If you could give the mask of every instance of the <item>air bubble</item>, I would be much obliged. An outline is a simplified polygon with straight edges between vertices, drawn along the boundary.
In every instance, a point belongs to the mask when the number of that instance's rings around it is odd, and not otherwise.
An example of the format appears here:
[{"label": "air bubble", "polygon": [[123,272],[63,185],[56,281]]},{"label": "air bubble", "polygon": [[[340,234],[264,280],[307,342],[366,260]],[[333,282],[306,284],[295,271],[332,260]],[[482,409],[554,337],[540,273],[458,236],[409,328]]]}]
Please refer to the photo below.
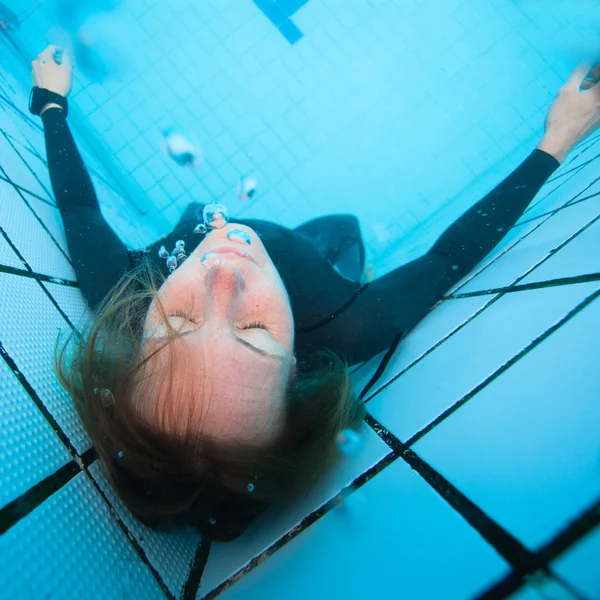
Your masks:
[{"label": "air bubble", "polygon": [[227,238],[234,241],[240,241],[245,243],[251,245],[252,241],[250,235],[246,231],[239,229],[233,229],[227,233]]},{"label": "air bubble", "polygon": [[169,256],[166,262],[166,265],[172,273],[175,269],[176,269],[178,264],[177,262],[177,258],[174,256]]},{"label": "air bubble", "polygon": [[220,264],[221,264],[221,260],[220,256],[216,253],[212,252],[207,252],[209,253],[204,254],[200,259],[201,264],[207,269],[209,270]]},{"label": "air bubble", "polygon": [[197,225],[194,230],[193,233],[205,234],[207,231],[207,226],[202,223],[201,223]]},{"label": "air bubble", "polygon": [[256,179],[248,177],[242,176],[238,182],[237,191],[236,195],[238,200],[245,201],[253,198],[256,193],[257,183]]},{"label": "air bubble", "polygon": [[205,224],[208,228],[215,229],[221,229],[229,222],[229,213],[227,208],[223,205],[219,203],[212,203],[205,206],[203,212],[203,216]]},{"label": "air bubble", "polygon": [[104,389],[94,388],[94,394],[100,396],[101,403],[104,408],[111,408],[115,403],[114,397],[109,389]]},{"label": "air bubble", "polygon": [[185,134],[177,128],[172,127],[163,131],[163,147],[167,154],[180,166],[187,166],[198,167],[203,161],[202,152],[196,147],[197,145]]},{"label": "air bubble", "polygon": [[498,228],[497,230],[498,232],[502,232],[505,230],[502,228]]},{"label": "air bubble", "polygon": [[361,448],[362,444],[362,441],[359,433],[352,429],[347,428],[340,431],[336,437],[336,441],[338,449],[344,456],[353,456],[357,454]]},{"label": "air bubble", "polygon": [[162,246],[161,246],[158,252],[159,257],[163,259],[165,259],[169,257],[169,253],[166,249],[164,245]]},{"label": "air bubble", "polygon": [[454,270],[458,270],[459,269],[459,265],[452,265],[452,269]]},{"label": "air bubble", "polygon": [[183,240],[177,240],[175,244],[175,248],[183,250],[185,247],[185,241]]},{"label": "air bubble", "polygon": [[119,459],[123,458],[124,454],[123,451],[119,451],[118,455],[117,455]]},{"label": "air bubble", "polygon": [[247,487],[248,492],[253,492],[255,488],[254,484],[250,483],[249,483]]},{"label": "air bubble", "polygon": [[212,517],[210,519],[209,517],[209,522],[211,525],[215,525],[216,523],[216,519]]}]

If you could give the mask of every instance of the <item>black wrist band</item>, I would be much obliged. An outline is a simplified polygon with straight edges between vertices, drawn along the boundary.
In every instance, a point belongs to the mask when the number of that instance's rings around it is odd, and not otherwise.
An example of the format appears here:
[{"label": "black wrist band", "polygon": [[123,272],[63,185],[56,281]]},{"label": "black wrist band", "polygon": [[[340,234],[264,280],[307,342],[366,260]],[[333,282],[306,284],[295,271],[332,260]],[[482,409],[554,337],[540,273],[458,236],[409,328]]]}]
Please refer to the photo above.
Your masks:
[{"label": "black wrist band", "polygon": [[36,86],[32,87],[30,95],[29,110],[33,115],[40,115],[42,107],[49,103],[54,103],[59,105],[63,109],[66,117],[68,114],[68,103],[66,97],[62,96],[47,89]]}]

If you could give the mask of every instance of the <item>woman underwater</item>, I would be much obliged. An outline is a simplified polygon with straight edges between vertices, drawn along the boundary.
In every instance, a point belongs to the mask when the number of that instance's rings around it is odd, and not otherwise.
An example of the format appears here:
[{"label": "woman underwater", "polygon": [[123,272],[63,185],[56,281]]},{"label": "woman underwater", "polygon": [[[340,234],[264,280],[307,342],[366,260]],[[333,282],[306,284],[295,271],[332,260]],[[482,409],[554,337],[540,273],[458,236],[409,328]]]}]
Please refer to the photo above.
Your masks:
[{"label": "woman underwater", "polygon": [[[572,148],[600,125],[600,66],[590,71],[582,66],[576,68],[548,111],[543,139],[518,168],[449,227],[425,255],[371,282],[361,285],[364,251],[357,219],[346,214],[321,217],[292,230],[267,221],[239,220],[210,231],[201,241],[192,231],[201,220],[203,205],[191,204],[172,233],[143,250],[128,251],[102,216],[92,183],[67,125],[64,99],[71,90],[72,68],[68,54],[55,63],[56,47],[50,46],[32,62],[34,93],[43,123],[50,177],[79,285],[94,315],[82,333],[73,332],[61,349],[57,340],[55,366],[60,382],[70,394],[110,482],[133,514],[149,526],[165,530],[188,524],[216,540],[232,540],[271,504],[300,495],[321,478],[338,458],[336,439],[344,430],[359,429],[365,411],[351,389],[346,367],[373,357],[415,326],[453,284],[459,281],[499,243]],[[162,247],[173,248],[180,258],[171,259]]]}]

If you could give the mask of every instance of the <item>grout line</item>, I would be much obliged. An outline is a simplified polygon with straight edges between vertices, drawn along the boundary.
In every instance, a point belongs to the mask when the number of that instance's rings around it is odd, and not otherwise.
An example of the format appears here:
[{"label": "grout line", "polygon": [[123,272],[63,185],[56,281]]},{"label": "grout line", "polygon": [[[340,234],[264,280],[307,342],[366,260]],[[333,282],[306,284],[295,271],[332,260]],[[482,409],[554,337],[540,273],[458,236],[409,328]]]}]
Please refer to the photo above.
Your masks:
[{"label": "grout line", "polygon": [[[41,505],[44,501],[67,485],[81,470],[79,466],[75,460],[71,460],[51,475],[29,488],[26,492],[0,509],[0,534],[4,535],[14,526]],[[3,348],[0,345],[0,354]]]},{"label": "grout line", "polygon": [[[510,284],[506,288],[510,288],[526,277],[536,269],[556,254],[573,240],[593,225],[600,220],[600,211],[597,216],[591,220],[557,246],[549,251],[544,257],[518,277]],[[506,255],[508,251],[515,247],[523,240],[539,228],[543,223],[533,229],[521,238],[512,246],[498,256],[472,278],[459,287],[456,291],[460,290],[468,283],[472,281],[480,274],[492,265],[500,258]],[[447,296],[443,298],[446,299],[453,297],[451,296]]]},{"label": "grout line", "polygon": [[63,445],[74,459],[29,489],[23,494],[0,509],[0,534],[4,534],[28,515],[44,503],[53,494],[62,489],[82,471],[83,471],[105,502],[115,521],[129,539],[142,562],[150,569],[159,585],[169,600],[175,600],[159,573],[148,559],[144,551],[132,535],[95,479],[89,471],[89,467],[96,457],[96,451],[92,448],[80,456],[68,437],[41,400],[37,393],[0,342],[0,355],[21,384],[45,419],[52,428]]},{"label": "grout line", "polygon": [[195,600],[199,590],[202,578],[208,559],[211,548],[211,542],[210,538],[206,537],[201,540],[196,551],[187,580],[180,596],[183,600]]},{"label": "grout line", "polygon": [[549,287],[558,287],[564,285],[569,285],[598,280],[598,274],[590,274],[569,278],[565,278],[533,283],[515,287],[515,283],[521,280],[568,244],[572,240],[600,219],[600,215],[588,223],[559,246],[551,251],[545,258],[518,278],[509,287],[492,290],[487,290],[454,296],[447,296],[442,300],[457,299],[482,295],[488,295],[499,291],[498,295],[480,309],[474,313],[464,322],[443,337],[435,344],[405,367],[363,401],[365,404],[385,389],[410,369],[436,349],[449,338],[457,333],[491,305],[502,298],[505,294],[530,289],[539,289]]},{"label": "grout line", "polygon": [[46,226],[44,222],[38,215],[20,189],[15,186],[13,182],[0,165],[0,172],[4,173],[4,177],[8,179],[9,184],[14,188],[17,193],[21,198],[27,207],[31,212],[42,228],[47,234],[70,265],[73,266],[70,258],[65,252],[49,230]]},{"label": "grout line", "polygon": [[35,193],[28,189],[16,183],[4,176],[0,174],[0,181],[3,181],[9,184],[15,188],[34,197],[44,203],[53,208],[57,208],[56,204],[53,203]]},{"label": "grout line", "polygon": [[38,176],[21,154],[9,137],[4,131],[0,129],[0,132],[6,140],[9,143],[13,150],[25,165],[26,167],[49,197],[46,199],[50,201],[53,197],[51,192],[47,189]]},{"label": "grout line", "polygon": [[591,273],[585,275],[561,278],[525,284],[507,288],[494,288],[480,291],[461,294],[454,296],[447,297],[446,300],[452,300],[500,293],[505,294],[536,289],[541,289],[555,287],[559,287],[567,285],[573,285],[595,281],[600,281],[600,273]]},{"label": "grout line", "polygon": [[565,551],[576,543],[600,525],[600,496],[596,501],[562,529],[558,534],[537,552],[541,560],[545,562],[549,562],[555,559]]},{"label": "grout line", "polygon": [[[582,202],[598,196],[600,196],[600,191],[589,196],[573,201],[569,201],[564,205],[558,208],[536,216],[524,221],[520,222],[513,227],[513,229],[529,223],[535,222],[536,220],[548,215],[553,216],[558,213],[566,209],[576,205]],[[600,180],[600,176],[592,182],[588,188],[595,183]]]},{"label": "grout line", "polygon": [[413,445],[436,426],[444,420],[507,370],[514,364],[545,340],[552,334],[584,309],[600,296],[600,289],[591,294],[570,311],[563,318],[553,325],[534,340],[495,371],[483,381],[442,413],[422,429],[412,436],[405,444],[409,447]]},{"label": "grout line", "polygon": [[[56,277],[38,273],[31,270],[24,270],[0,264],[0,273],[4,273],[24,277],[32,278],[41,281],[78,288],[79,284],[75,281],[71,281]],[[5,233],[0,226],[0,234],[4,234],[7,237]],[[25,260],[22,257],[21,260]]]},{"label": "grout line", "polygon": [[[470,277],[464,279],[462,284],[455,289],[453,293],[457,292],[487,269],[525,239],[531,235],[536,231],[558,212],[558,210],[552,212],[547,218],[537,224],[537,226],[532,229],[506,248],[489,262],[477,271],[473,270],[469,273]],[[579,192],[559,208],[565,208],[571,204],[576,199],[594,184],[596,180],[591,183],[583,190]],[[517,223],[511,229],[521,226]],[[529,220],[530,223],[537,219],[535,218]],[[594,197],[595,195],[589,196]]]},{"label": "grout line", "polygon": [[202,597],[201,600],[212,600],[230,587],[248,573],[253,570],[278,550],[301,533],[311,525],[340,504],[349,495],[362,486],[399,457],[393,450],[377,463],[356,478],[336,495],[320,507],[308,515],[298,524],[277,540],[273,544],[226,580]]}]

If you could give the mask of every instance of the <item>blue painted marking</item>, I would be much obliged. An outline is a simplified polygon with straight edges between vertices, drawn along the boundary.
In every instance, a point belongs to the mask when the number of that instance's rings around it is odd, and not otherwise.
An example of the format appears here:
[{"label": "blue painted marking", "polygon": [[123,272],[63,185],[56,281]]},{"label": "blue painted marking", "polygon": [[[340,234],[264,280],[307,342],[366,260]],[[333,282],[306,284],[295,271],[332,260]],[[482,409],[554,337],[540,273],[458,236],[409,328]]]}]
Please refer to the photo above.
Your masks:
[{"label": "blue painted marking", "polygon": [[306,4],[309,0],[253,0],[256,5],[291,44],[293,44],[303,37],[302,33],[291,19],[291,16],[300,8]]},{"label": "blue painted marking", "polygon": [[293,44],[300,40],[303,36],[302,33],[292,21],[288,19],[285,23],[281,24],[278,29],[291,44]]}]

